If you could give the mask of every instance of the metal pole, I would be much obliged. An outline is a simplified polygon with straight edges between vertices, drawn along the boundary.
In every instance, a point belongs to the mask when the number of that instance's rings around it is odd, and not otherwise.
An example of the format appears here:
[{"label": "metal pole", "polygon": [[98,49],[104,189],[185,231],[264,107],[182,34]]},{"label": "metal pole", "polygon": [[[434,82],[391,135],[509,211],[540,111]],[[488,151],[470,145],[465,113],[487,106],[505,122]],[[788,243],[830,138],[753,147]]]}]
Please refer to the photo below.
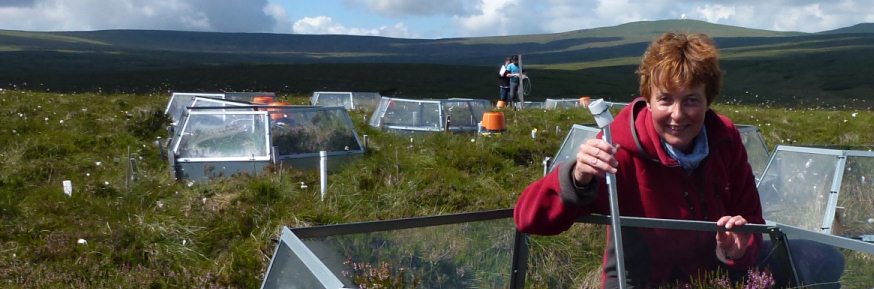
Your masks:
[{"label": "metal pole", "polygon": [[774,258],[778,258],[779,262],[784,266],[784,273],[789,277],[788,284],[777,284],[783,286],[788,286],[792,287],[800,285],[801,283],[799,279],[789,245],[789,238],[778,227],[770,230],[769,236],[772,242],[772,246],[775,252]]},{"label": "metal pole", "polygon": [[326,194],[327,182],[327,151],[320,151],[320,187],[321,199],[323,202]]},{"label": "metal pole", "polygon": [[512,264],[510,285],[510,289],[520,289],[525,288],[525,283],[527,271],[528,247],[528,239],[527,234],[516,231],[514,239],[514,246],[512,260]]},{"label": "metal pole", "polygon": [[[611,226],[611,231],[617,264],[618,278],[620,289],[626,289],[626,283],[624,257],[621,234],[620,215],[618,204],[616,181],[616,176],[612,173],[606,173],[606,180],[609,190],[609,195]],[[602,98],[591,102],[588,106],[589,109],[603,133],[602,137],[608,144],[612,145],[612,137],[609,125],[613,122],[613,115],[608,111],[609,106]]]},{"label": "metal pole", "polygon": [[448,132],[450,131],[451,121],[451,115],[447,115],[446,118],[445,126],[444,128],[444,132]]},{"label": "metal pole", "polygon": [[125,181],[124,186],[125,184],[125,191],[129,192],[130,173],[130,147],[128,144],[127,149],[127,164],[125,177]]},{"label": "metal pole", "polygon": [[517,94],[519,97],[519,101],[518,105],[519,109],[524,109],[524,86],[523,84],[526,77],[522,70],[522,55],[520,54],[518,55],[519,61],[519,84],[517,88],[518,91]]}]

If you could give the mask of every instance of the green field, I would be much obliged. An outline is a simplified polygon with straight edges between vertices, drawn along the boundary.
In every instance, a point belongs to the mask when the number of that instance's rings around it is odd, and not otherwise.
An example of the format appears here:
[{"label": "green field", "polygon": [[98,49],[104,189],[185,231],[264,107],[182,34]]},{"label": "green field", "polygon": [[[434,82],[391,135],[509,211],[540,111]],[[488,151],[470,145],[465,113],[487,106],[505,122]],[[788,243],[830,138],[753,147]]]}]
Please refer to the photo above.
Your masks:
[{"label": "green field", "polygon": [[[352,112],[358,133],[370,135],[370,153],[330,176],[327,200],[319,202],[318,177],[315,172],[286,171],[253,177],[244,176],[206,183],[176,182],[153,142],[164,135],[167,122],[161,115],[169,95],[99,94],[66,94],[3,90],[0,94],[0,212],[3,221],[0,236],[0,285],[5,288],[226,288],[251,288],[259,286],[282,226],[304,226],[510,208],[522,188],[542,174],[541,160],[554,154],[572,123],[591,123],[591,118],[580,111],[538,111],[507,112],[508,131],[504,135],[486,138],[462,134],[436,134],[411,138],[377,131],[364,124],[364,115]],[[862,145],[874,144],[874,134],[868,133],[874,114],[864,109],[784,108],[767,105],[716,104],[715,109],[740,123],[758,125],[771,148],[777,144]],[[573,231],[554,238],[533,238],[532,251],[542,253],[530,261],[533,265],[562,263],[566,264],[549,271],[532,269],[528,285],[537,288],[577,288],[598,280],[593,273],[600,262],[602,229],[577,226]],[[138,180],[125,184],[128,153],[138,159]],[[64,196],[61,181],[72,180],[74,191],[72,197]],[[305,96],[283,95],[294,103],[304,104]],[[541,131],[534,140],[529,135],[535,127]],[[310,185],[301,190],[300,182]]]}]

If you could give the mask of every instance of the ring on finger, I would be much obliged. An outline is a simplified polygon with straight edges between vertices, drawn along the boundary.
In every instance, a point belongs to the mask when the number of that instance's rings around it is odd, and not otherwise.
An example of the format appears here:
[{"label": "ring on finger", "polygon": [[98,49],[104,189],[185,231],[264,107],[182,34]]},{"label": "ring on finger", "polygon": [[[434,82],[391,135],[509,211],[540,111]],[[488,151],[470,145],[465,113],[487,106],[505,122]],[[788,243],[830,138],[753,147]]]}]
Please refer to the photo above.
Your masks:
[{"label": "ring on finger", "polygon": [[590,163],[591,166],[595,166],[597,164],[598,160],[597,158],[593,158],[591,162]]}]

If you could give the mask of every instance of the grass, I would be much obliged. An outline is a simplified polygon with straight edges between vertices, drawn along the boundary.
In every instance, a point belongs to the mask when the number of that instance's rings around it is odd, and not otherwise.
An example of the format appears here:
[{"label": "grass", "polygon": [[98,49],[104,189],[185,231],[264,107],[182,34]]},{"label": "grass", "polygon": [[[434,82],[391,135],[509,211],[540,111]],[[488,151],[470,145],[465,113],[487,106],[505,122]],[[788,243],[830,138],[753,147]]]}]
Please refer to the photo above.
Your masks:
[{"label": "grass", "polygon": [[[0,96],[0,281],[3,288],[111,287],[136,288],[252,288],[260,285],[281,226],[303,226],[463,212],[512,207],[520,190],[542,174],[541,160],[554,154],[572,123],[587,123],[593,120],[580,111],[506,111],[508,130],[504,135],[478,138],[465,134],[435,134],[410,137],[381,132],[367,126],[360,111],[351,113],[359,134],[369,134],[371,152],[330,176],[327,200],[320,202],[317,173],[281,170],[258,176],[242,176],[205,183],[176,182],[153,142],[159,137],[165,138],[167,120],[161,114],[170,95],[97,94],[93,93],[65,94],[2,90]],[[726,97],[726,103],[714,107],[739,123],[758,125],[770,147],[779,144],[821,144],[858,145],[874,143],[874,134],[867,133],[874,118],[869,110],[818,108],[778,108],[767,102],[752,104]],[[585,288],[598,282],[597,268],[603,248],[603,228],[579,226],[557,237],[533,237],[530,275],[530,288]],[[128,150],[138,162],[138,179],[125,186]],[[73,197],[64,196],[61,181],[72,180]],[[305,96],[284,96],[297,105],[307,102]],[[535,140],[529,136],[533,128],[540,130]],[[564,265],[550,270],[545,265],[557,263]]]}]

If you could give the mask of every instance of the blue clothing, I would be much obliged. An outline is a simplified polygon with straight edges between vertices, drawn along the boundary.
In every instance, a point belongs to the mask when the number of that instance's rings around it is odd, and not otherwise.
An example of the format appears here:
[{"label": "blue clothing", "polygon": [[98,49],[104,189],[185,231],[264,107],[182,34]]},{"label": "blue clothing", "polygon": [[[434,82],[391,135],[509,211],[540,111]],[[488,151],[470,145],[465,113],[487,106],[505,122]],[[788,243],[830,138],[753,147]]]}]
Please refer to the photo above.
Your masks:
[{"label": "blue clothing", "polygon": [[692,151],[688,154],[676,149],[672,146],[661,139],[662,144],[669,156],[675,160],[688,172],[692,172],[709,153],[709,147],[706,142],[707,138],[706,128],[702,126],[700,134],[695,138]]},{"label": "blue clothing", "polygon": [[[512,74],[516,74],[520,73],[520,68],[514,63],[512,63],[507,66],[507,71]],[[519,82],[519,78],[518,76],[514,76],[510,78],[510,82],[513,83],[513,82],[517,83]]]},{"label": "blue clothing", "polygon": [[501,86],[499,87],[500,93],[500,99],[498,99],[504,101],[507,103],[511,102],[510,93],[510,88],[505,86]]},{"label": "blue clothing", "polygon": [[[842,287],[839,282],[845,267],[845,258],[837,248],[827,245],[808,240],[794,239],[789,241],[789,247],[799,280],[803,284],[808,286],[802,288],[835,289]],[[758,266],[760,270],[770,270],[776,282],[776,288],[784,288],[788,286],[791,279],[787,273],[785,266],[775,254],[771,240],[764,240],[759,253]]]},{"label": "blue clothing", "polygon": [[519,84],[518,80],[515,82],[511,81],[510,84],[509,90],[509,94],[508,98],[513,102],[517,102],[520,100],[519,97],[519,93],[518,89],[520,82]]}]

